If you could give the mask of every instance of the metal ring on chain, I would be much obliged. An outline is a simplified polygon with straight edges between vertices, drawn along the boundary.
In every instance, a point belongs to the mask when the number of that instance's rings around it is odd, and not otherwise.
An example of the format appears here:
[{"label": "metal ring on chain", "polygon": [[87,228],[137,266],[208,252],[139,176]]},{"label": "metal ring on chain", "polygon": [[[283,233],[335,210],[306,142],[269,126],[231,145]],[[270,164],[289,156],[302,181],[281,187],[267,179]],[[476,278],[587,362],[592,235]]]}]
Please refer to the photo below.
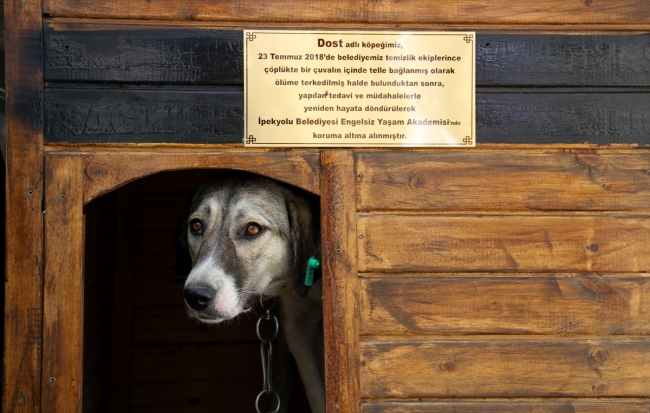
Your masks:
[{"label": "metal ring on chain", "polygon": [[[279,331],[279,324],[278,320],[276,316],[272,314],[261,315],[257,322],[256,329],[257,335],[259,340],[264,344],[268,344],[276,339]],[[274,320],[275,324],[275,330],[271,338],[268,339],[263,337],[260,331],[260,325],[263,320]]]},{"label": "metal ring on chain", "polygon": [[[259,405],[260,398],[264,394],[274,395],[277,400],[277,405],[275,410],[267,413],[275,413],[279,412],[281,404],[281,400],[279,396],[273,389],[272,374],[273,353],[272,342],[276,339],[279,329],[279,322],[276,316],[271,311],[275,306],[277,301],[275,297],[270,301],[265,300],[261,296],[260,303],[266,314],[261,315],[257,321],[256,330],[258,338],[261,342],[260,346],[264,381],[263,384],[263,389],[258,395],[256,399],[255,405],[257,413],[261,413]],[[260,330],[260,325],[263,320],[273,320],[275,323],[275,329],[270,338],[264,338]]]},{"label": "metal ring on chain", "polygon": [[[256,409],[257,413],[265,413],[260,410],[259,405],[259,401],[260,399],[263,394],[269,394],[268,390],[263,390],[263,391],[259,393],[256,399],[255,404]],[[281,401],[279,395],[274,391],[270,392],[270,394],[271,394],[275,396],[277,400],[277,404],[276,409],[272,411],[267,413],[278,413],[280,409],[281,403]]]}]

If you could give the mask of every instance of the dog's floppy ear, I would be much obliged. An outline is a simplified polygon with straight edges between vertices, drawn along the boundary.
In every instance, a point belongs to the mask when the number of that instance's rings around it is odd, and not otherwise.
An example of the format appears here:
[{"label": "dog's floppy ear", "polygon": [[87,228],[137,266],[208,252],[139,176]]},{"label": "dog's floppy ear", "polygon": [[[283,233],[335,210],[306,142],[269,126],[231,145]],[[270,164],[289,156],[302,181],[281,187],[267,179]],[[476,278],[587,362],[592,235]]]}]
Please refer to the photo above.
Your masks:
[{"label": "dog's floppy ear", "polygon": [[179,223],[176,233],[175,242],[175,275],[174,280],[176,284],[182,284],[188,276],[192,268],[192,263],[187,237],[187,217],[188,219],[190,205],[188,204]]},{"label": "dog's floppy ear", "polygon": [[306,297],[310,287],[305,285],[305,279],[308,260],[311,256],[319,259],[320,255],[318,238],[317,219],[312,212],[312,208],[304,198],[291,194],[287,197],[286,204],[290,227],[290,242],[292,249],[292,276],[294,289],[300,297]]}]

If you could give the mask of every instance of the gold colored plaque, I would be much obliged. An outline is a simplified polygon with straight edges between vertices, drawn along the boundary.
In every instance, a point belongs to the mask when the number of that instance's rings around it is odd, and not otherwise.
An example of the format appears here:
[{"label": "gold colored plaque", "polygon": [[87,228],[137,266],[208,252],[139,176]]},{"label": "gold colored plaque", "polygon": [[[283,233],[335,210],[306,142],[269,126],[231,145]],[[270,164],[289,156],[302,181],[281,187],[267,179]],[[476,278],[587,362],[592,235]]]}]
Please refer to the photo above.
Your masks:
[{"label": "gold colored plaque", "polygon": [[475,147],[475,32],[360,32],[245,30],[244,35],[245,79],[245,132],[244,141],[246,146],[388,147],[401,146],[437,147]]}]

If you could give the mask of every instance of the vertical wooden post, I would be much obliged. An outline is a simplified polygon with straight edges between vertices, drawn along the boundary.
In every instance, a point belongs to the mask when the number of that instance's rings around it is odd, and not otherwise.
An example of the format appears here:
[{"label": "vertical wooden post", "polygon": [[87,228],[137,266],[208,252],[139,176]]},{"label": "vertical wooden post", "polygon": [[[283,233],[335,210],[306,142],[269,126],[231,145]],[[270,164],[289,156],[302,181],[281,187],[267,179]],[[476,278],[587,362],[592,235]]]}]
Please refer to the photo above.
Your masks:
[{"label": "vertical wooden post", "polygon": [[3,412],[39,412],[40,406],[42,316],[42,232],[43,228],[42,213],[43,186],[42,179],[43,146],[42,27],[42,6],[40,0],[15,1],[5,1],[6,89],[7,140],[6,211],[6,246],[5,311]]},{"label": "vertical wooden post", "polygon": [[353,154],[351,150],[328,150],[321,153],[321,198],[323,265],[323,295],[325,338],[326,403],[328,412],[357,413],[360,408],[359,381],[358,322],[356,213],[355,174]]},{"label": "vertical wooden post", "polygon": [[44,280],[43,305],[43,356],[42,413],[70,413],[81,412],[83,345],[83,297],[84,293],[83,278],[84,241],[83,226],[83,178],[82,159],[78,157],[58,156],[46,158],[45,195],[45,216],[44,247],[46,260]]}]

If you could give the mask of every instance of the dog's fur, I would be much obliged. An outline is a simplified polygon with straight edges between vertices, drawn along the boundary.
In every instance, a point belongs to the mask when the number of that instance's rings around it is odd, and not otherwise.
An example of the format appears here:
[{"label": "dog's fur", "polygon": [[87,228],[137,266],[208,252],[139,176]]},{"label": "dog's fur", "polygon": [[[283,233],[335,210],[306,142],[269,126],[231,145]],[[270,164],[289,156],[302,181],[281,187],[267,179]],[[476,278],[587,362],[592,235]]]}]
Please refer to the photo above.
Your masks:
[{"label": "dog's fur", "polygon": [[[195,193],[180,224],[177,239],[177,277],[186,278],[184,292],[188,314],[206,323],[221,323],[253,309],[261,297],[275,296],[290,284],[295,288],[279,296],[281,307],[281,324],[288,346],[296,361],[313,413],[325,413],[325,399],[323,375],[322,288],[319,278],[310,289],[304,285],[307,262],[310,257],[320,258],[319,218],[317,202],[308,195],[272,180],[248,173],[228,172]],[[280,389],[284,412],[287,405],[288,388]],[[281,387],[282,378],[275,381]],[[278,373],[288,373],[281,368]]]}]

